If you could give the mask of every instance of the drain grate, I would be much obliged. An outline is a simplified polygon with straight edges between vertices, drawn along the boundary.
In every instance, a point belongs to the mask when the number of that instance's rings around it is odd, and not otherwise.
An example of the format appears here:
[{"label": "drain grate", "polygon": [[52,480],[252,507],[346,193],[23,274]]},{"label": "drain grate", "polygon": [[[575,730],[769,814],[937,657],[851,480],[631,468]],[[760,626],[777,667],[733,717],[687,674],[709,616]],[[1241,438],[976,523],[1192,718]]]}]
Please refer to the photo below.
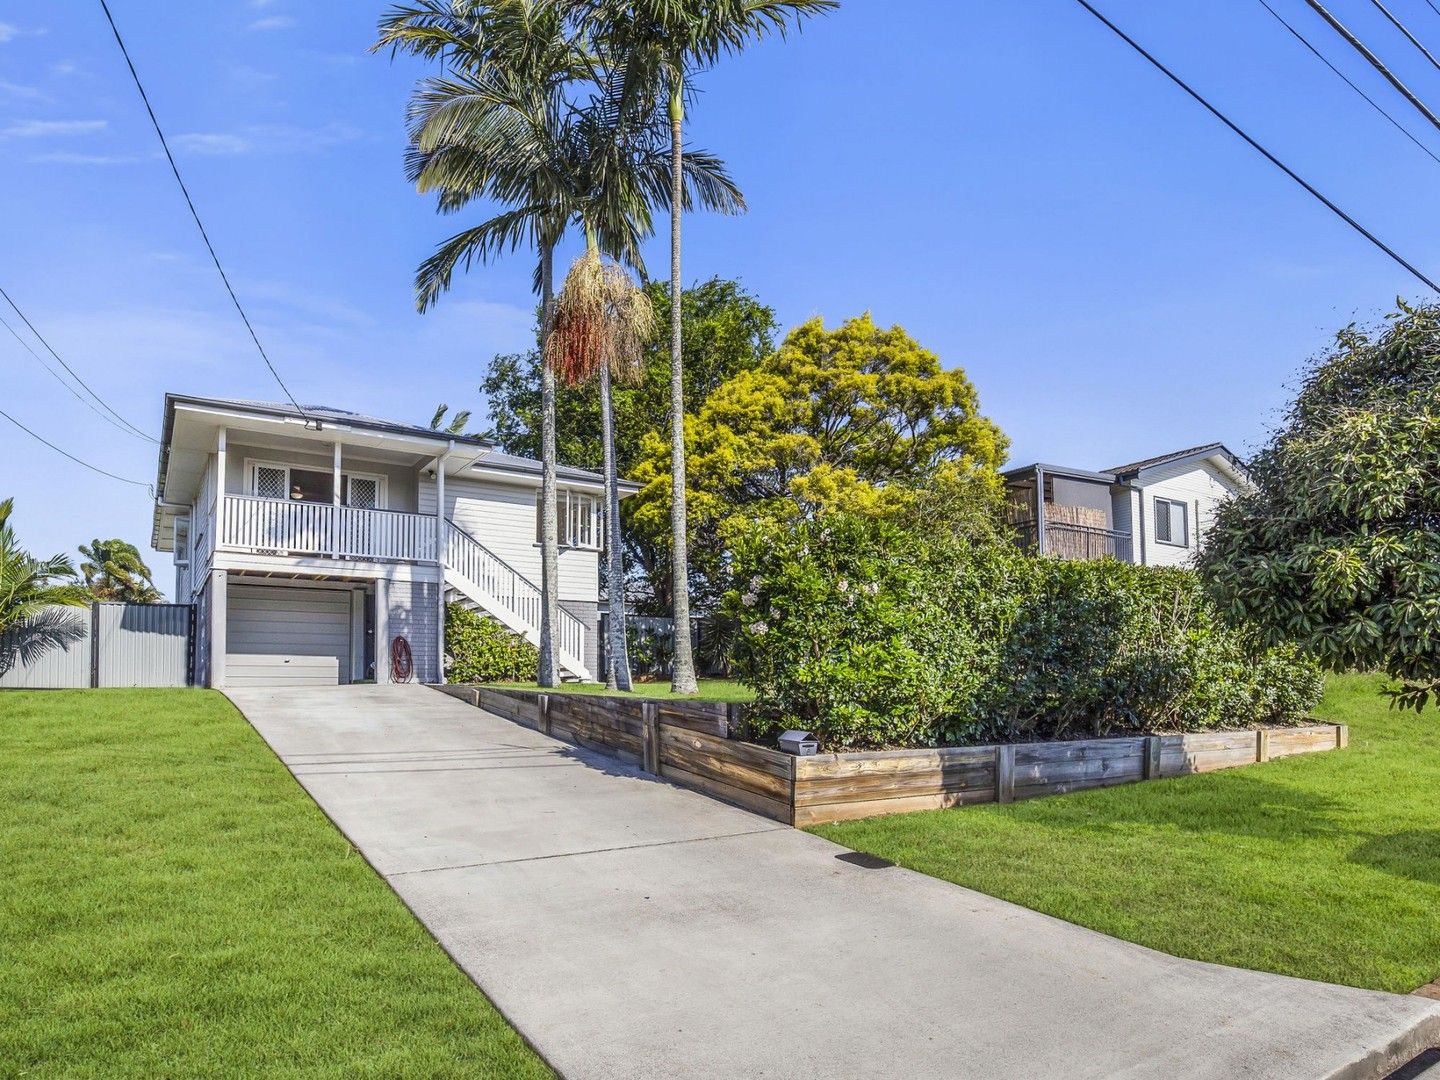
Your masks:
[{"label": "drain grate", "polygon": [[1418,1080],[1422,1077],[1431,1076],[1440,1077],[1440,1048],[1433,1048],[1423,1052],[1412,1060],[1387,1076],[1384,1080]]},{"label": "drain grate", "polygon": [[835,856],[836,860],[867,869],[882,869],[892,867],[894,863],[874,855],[858,852],[847,852]]}]

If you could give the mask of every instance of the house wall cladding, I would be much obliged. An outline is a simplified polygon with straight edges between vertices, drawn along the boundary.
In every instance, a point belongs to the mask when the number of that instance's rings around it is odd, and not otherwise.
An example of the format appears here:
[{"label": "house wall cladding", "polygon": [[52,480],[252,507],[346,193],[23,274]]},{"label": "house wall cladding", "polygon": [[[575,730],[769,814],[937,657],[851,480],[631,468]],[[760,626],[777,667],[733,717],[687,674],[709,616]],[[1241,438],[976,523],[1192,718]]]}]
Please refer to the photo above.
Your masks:
[{"label": "house wall cladding", "polygon": [[[541,578],[541,552],[536,540],[535,491],[533,487],[503,484],[446,476],[447,514],[455,523],[519,573],[538,585]],[[562,547],[559,554],[559,599],[564,603],[592,601],[599,594],[599,553],[595,550]],[[422,478],[419,490],[419,513],[434,514],[436,510],[436,485],[434,479]]]},{"label": "house wall cladding", "polygon": [[[413,681],[431,683],[440,681],[437,651],[439,587],[438,583],[406,580],[393,580],[388,584],[389,638],[404,636],[409,644],[414,665]],[[390,647],[387,641],[382,647]]]},{"label": "house wall cladding", "polygon": [[[0,687],[46,689],[101,687],[183,687],[191,684],[192,642],[192,611],[190,605],[95,603],[88,609],[73,609],[73,637],[28,660],[16,657],[0,675]],[[11,656],[10,649],[2,649],[0,655]]]}]

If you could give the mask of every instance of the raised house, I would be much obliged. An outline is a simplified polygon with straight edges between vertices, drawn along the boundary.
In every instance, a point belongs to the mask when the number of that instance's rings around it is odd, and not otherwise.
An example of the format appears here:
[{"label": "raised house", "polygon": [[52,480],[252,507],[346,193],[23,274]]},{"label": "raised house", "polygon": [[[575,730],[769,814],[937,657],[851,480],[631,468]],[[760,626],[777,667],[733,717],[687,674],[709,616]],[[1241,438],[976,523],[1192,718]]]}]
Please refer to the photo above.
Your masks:
[{"label": "raised house", "polygon": [[[166,398],[152,544],[175,555],[175,600],[196,604],[196,682],[207,686],[329,684],[404,676],[428,683],[443,680],[443,604],[452,600],[481,611],[537,643],[540,629],[539,462],[504,454],[488,439],[440,432],[336,409],[168,394]],[[603,481],[599,474],[562,466],[558,471],[560,522],[558,664],[568,678],[591,680],[596,670]],[[622,497],[637,488],[622,481]]]}]

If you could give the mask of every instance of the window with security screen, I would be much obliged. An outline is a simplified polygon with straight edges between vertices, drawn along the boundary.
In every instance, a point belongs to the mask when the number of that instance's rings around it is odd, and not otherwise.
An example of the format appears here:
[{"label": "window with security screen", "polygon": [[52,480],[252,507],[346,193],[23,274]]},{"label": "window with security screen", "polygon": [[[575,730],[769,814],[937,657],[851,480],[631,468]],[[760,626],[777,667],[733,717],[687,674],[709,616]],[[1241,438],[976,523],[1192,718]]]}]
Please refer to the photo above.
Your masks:
[{"label": "window with security screen", "polygon": [[279,467],[257,465],[254,470],[253,485],[254,494],[260,498],[283,499],[288,498],[287,481],[287,470]]}]

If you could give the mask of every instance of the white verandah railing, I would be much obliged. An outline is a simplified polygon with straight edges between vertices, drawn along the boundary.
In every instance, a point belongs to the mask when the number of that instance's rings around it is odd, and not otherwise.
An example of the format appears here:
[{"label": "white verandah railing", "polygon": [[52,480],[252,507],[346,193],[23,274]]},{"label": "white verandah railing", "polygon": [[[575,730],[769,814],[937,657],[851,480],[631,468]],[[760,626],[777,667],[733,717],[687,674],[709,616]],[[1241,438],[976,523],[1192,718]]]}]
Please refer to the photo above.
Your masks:
[{"label": "white verandah railing", "polygon": [[224,496],[223,522],[219,539],[219,547],[265,554],[312,555],[366,559],[432,562],[437,559],[436,520],[433,516],[302,501],[294,501],[228,494]]}]

